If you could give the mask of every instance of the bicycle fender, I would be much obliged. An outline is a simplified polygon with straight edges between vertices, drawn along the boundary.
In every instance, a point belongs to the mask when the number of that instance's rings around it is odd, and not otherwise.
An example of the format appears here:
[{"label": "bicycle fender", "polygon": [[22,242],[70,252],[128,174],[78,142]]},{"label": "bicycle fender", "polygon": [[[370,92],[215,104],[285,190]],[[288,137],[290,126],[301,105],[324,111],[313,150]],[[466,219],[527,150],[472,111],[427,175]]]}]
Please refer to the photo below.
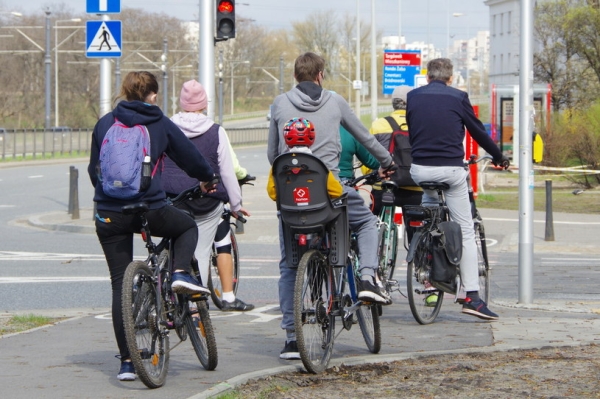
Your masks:
[{"label": "bicycle fender", "polygon": [[416,247],[419,241],[421,236],[423,233],[422,231],[419,231],[415,232],[412,238],[411,242],[409,246],[409,251],[408,251],[406,259],[407,263],[411,262],[413,260]]}]

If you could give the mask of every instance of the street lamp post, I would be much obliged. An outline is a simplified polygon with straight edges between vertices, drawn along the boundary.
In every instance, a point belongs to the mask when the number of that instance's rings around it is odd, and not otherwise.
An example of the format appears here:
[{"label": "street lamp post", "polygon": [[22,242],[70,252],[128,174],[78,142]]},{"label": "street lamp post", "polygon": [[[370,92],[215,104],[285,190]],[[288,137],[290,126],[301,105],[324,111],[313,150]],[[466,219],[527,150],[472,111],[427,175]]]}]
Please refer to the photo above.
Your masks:
[{"label": "street lamp post", "polygon": [[162,66],[161,64],[161,69],[163,73],[163,112],[166,113],[168,112],[168,73],[167,69],[168,51],[168,46],[167,39],[163,39],[163,53],[161,56]]},{"label": "street lamp post", "polygon": [[247,60],[243,61],[230,61],[231,66],[230,70],[231,76],[230,74],[231,82],[230,94],[231,96],[231,115],[235,114],[234,113],[234,74],[233,76],[234,67],[238,64],[247,64],[251,63]]},{"label": "street lamp post", "polygon": [[[51,99],[51,59],[50,50],[51,52],[50,35],[51,27],[50,16],[51,12],[48,10],[45,11],[46,16],[45,33],[45,37],[46,41],[45,46],[45,92],[45,123],[44,125],[46,130],[50,129]],[[45,148],[45,141],[44,144],[44,148],[42,152],[42,157],[44,156]]]},{"label": "street lamp post", "polygon": [[58,24],[62,22],[79,22],[82,20],[79,18],[72,18],[74,19],[60,20],[56,20],[54,25],[55,35],[55,45],[54,49],[55,55],[55,68],[54,66],[55,77],[54,81],[55,85],[55,126],[59,127],[59,76],[58,71],[59,67],[58,58],[58,49],[60,45],[58,42]]}]

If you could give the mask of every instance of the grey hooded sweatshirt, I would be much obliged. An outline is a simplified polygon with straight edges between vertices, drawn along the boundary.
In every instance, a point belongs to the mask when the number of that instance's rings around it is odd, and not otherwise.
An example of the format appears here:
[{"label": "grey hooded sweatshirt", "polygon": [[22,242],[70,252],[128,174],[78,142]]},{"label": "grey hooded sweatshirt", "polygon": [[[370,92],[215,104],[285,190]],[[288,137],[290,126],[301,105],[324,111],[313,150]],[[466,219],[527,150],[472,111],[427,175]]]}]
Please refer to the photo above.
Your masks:
[{"label": "grey hooded sweatshirt", "polygon": [[272,105],[267,154],[270,164],[272,164],[277,156],[289,150],[283,138],[283,128],[286,122],[295,117],[304,117],[314,124],[316,135],[315,142],[310,148],[313,154],[324,162],[325,166],[338,178],[341,144],[339,129],[340,124],[361,143],[380,163],[384,169],[391,164],[392,159],[387,149],[382,146],[361,122],[353,112],[344,98],[333,92],[324,89],[312,82],[302,82],[291,90],[276,97]]}]

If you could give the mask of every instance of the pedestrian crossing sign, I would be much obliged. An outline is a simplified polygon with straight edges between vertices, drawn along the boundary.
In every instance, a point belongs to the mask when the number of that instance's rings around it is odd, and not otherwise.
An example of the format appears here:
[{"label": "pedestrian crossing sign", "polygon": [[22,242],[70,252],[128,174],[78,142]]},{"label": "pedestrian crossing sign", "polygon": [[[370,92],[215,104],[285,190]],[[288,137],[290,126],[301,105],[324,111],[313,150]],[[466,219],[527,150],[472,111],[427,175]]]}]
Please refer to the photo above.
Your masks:
[{"label": "pedestrian crossing sign", "polygon": [[93,58],[108,58],[121,57],[121,21],[86,21],[86,56]]}]

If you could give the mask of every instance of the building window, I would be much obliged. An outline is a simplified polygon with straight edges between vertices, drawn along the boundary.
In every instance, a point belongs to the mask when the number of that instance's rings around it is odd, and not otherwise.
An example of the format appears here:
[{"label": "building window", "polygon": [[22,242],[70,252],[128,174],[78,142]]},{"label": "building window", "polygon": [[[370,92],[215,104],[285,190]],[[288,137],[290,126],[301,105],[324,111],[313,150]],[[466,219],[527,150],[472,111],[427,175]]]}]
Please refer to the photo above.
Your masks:
[{"label": "building window", "polygon": [[501,14],[500,15],[500,28],[499,35],[503,35],[504,21],[504,13],[503,13]]},{"label": "building window", "polygon": [[491,33],[494,38],[496,34],[496,27],[497,19],[497,15],[493,15],[492,18],[492,22],[491,27],[492,31]]},{"label": "building window", "polygon": [[507,15],[507,20],[508,18],[507,25],[507,34],[509,34],[510,36],[511,30],[512,20],[511,22],[512,13],[510,10]]}]

